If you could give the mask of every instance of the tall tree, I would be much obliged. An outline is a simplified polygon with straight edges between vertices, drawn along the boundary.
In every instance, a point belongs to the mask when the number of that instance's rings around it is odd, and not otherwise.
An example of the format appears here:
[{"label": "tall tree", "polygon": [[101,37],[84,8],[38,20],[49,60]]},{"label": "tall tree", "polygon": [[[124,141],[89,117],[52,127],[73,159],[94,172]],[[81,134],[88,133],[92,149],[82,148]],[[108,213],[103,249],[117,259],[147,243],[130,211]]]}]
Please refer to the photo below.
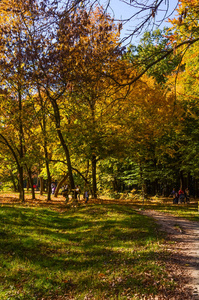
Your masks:
[{"label": "tall tree", "polygon": [[[168,29],[165,28],[164,30],[157,29],[152,32],[145,32],[143,36],[140,40],[138,46],[131,45],[129,46],[125,55],[125,58],[129,59],[135,67],[136,66],[141,71],[145,70],[149,64],[150,64],[154,61],[157,61],[165,52],[172,48],[170,41],[168,37]],[[148,69],[147,74],[155,78],[158,83],[165,84],[168,79],[167,75],[170,75],[172,71],[174,71],[181,61],[181,53],[174,55],[172,52],[169,56],[155,64],[150,68]]]},{"label": "tall tree", "polygon": [[[81,20],[79,25],[81,28],[81,33],[78,37],[78,42],[71,45],[67,45],[67,34],[62,34],[64,28],[60,28],[60,39],[62,43],[61,47],[62,51],[70,52],[71,59],[76,66],[73,72],[75,80],[72,81],[70,89],[67,96],[70,104],[74,108],[73,118],[76,128],[82,128],[78,130],[77,145],[79,140],[78,150],[82,144],[86,146],[81,149],[87,149],[87,158],[91,161],[92,167],[92,184],[93,196],[96,197],[97,188],[96,175],[96,169],[97,161],[105,148],[103,137],[105,134],[105,119],[104,117],[108,112],[111,119],[111,108],[113,104],[113,96],[116,92],[118,88],[110,77],[113,72],[117,71],[122,63],[120,59],[123,50],[119,48],[119,32],[118,28],[103,12],[99,7],[87,13],[84,9],[79,11],[74,20],[76,25]],[[67,29],[70,33],[73,29],[68,27]]]}]

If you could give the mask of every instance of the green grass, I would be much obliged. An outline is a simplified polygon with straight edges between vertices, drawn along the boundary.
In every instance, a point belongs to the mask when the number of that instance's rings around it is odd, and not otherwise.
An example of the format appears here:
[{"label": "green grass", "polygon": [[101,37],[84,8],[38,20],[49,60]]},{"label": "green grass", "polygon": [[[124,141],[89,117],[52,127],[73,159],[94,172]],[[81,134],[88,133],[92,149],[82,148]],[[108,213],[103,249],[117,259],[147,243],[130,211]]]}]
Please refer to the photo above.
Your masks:
[{"label": "green grass", "polygon": [[199,222],[199,204],[198,200],[193,199],[192,198],[190,203],[188,204],[172,204],[172,199],[162,199],[165,201],[161,201],[161,199],[156,201],[152,200],[146,200],[145,199],[144,206],[142,202],[138,202],[138,201],[134,203],[134,207],[141,209],[150,209],[159,211],[171,214],[178,217],[187,219],[191,221],[195,221]]},{"label": "green grass", "polygon": [[111,204],[107,205],[91,205],[69,210],[56,211],[49,208],[2,205],[0,209],[0,300],[38,299],[93,299],[141,299],[142,295],[159,295],[162,289],[169,291],[175,288],[174,280],[167,272],[165,264],[167,254],[163,245],[164,241],[157,229],[157,225],[151,219],[136,213],[131,206]]}]

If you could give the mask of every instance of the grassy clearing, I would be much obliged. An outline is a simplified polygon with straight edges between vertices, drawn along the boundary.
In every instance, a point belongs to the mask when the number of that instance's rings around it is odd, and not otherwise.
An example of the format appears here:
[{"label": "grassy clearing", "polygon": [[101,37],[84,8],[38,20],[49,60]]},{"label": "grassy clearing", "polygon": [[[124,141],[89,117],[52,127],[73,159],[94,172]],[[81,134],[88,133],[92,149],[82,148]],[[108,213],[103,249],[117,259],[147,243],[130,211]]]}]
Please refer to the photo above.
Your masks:
[{"label": "grassy clearing", "polygon": [[175,289],[175,279],[167,272],[165,262],[169,257],[163,245],[164,241],[157,230],[157,226],[151,219],[136,213],[131,205],[109,204],[103,205],[95,204],[72,209],[55,210],[50,208],[32,207],[3,204],[0,209],[0,300],[6,300],[13,299],[17,300],[52,299],[100,299],[150,299],[150,295],[161,295],[164,291],[168,293]]},{"label": "grassy clearing", "polygon": [[152,200],[146,200],[143,206],[143,203],[138,201],[134,202],[134,207],[141,209],[150,209],[159,211],[172,214],[173,215],[178,217],[187,219],[192,221],[196,221],[199,222],[199,203],[198,199],[191,199],[191,202],[188,204],[174,204],[172,203],[172,199],[166,198],[162,199]]}]

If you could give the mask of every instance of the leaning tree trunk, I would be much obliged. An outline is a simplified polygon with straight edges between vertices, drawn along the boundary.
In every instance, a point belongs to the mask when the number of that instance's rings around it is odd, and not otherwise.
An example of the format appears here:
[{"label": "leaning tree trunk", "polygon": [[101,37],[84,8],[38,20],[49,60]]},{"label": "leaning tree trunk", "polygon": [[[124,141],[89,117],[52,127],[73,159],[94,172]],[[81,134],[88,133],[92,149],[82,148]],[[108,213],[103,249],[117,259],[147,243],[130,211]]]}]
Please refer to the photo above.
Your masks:
[{"label": "leaning tree trunk", "polygon": [[[17,165],[18,174],[19,176],[18,175],[19,198],[22,202],[25,202],[25,197],[23,183],[23,167],[20,163],[20,158],[22,158],[23,152],[22,143],[21,144],[19,154],[20,152],[20,156],[18,159],[18,156],[9,142],[1,133],[0,136],[4,141],[7,146],[10,150],[13,155],[14,158]],[[21,134],[20,136],[20,142],[23,142],[22,141],[21,138]]]},{"label": "leaning tree trunk", "polygon": [[68,172],[70,184],[71,189],[73,190],[75,189],[75,185],[72,171],[72,167],[71,162],[69,150],[65,141],[61,130],[61,126],[60,122],[61,118],[60,117],[59,108],[57,103],[55,99],[52,99],[50,96],[50,100],[53,107],[55,120],[57,133],[64,151],[66,156],[67,166],[68,168]]},{"label": "leaning tree trunk", "polygon": [[69,151],[67,146],[65,142],[62,134],[60,130],[58,130],[58,135],[60,139],[62,146],[65,152],[67,162],[68,172],[70,183],[71,189],[75,189],[75,185],[73,176],[72,171],[72,167],[70,157]]},{"label": "leaning tree trunk", "polygon": [[57,197],[58,195],[59,190],[64,183],[68,177],[68,174],[67,174],[58,182],[55,192],[54,197]]}]

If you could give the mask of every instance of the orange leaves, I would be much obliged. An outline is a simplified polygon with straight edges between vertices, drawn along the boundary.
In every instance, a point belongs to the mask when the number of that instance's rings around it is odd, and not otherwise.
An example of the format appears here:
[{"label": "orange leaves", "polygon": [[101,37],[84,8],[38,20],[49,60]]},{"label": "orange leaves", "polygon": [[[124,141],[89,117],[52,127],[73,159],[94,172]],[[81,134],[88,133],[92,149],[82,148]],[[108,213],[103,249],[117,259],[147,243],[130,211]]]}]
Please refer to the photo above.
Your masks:
[{"label": "orange leaves", "polygon": [[[88,15],[84,10],[78,10],[74,15],[69,18],[68,17],[64,20],[60,20],[59,37],[60,44],[59,47],[63,51],[68,52],[72,54],[71,59],[72,61],[75,58],[77,64],[81,64],[81,67],[88,63],[91,64],[98,57],[99,59],[99,52],[101,56],[108,55],[110,49],[114,47],[118,41],[119,35],[116,25],[104,15],[102,10],[99,8],[94,9],[96,10],[90,11]],[[97,64],[94,66],[97,67]]]},{"label": "orange leaves", "polygon": [[198,38],[198,17],[199,17],[198,13],[199,13],[198,9],[199,5],[197,0],[181,0],[179,6],[177,10],[178,15],[174,18],[171,20],[169,20],[172,25],[173,25],[172,29],[175,30],[174,34],[171,38],[175,38],[175,41],[180,42],[188,39],[193,40],[194,38]]},{"label": "orange leaves", "polygon": [[188,6],[189,7],[197,9],[199,7],[198,0],[181,0],[180,3],[181,8],[183,9]]},{"label": "orange leaves", "polygon": [[[134,149],[143,148],[143,150],[151,147],[151,143],[155,143],[155,141],[165,135],[166,132],[169,131],[172,126],[174,118],[174,104],[175,98],[173,94],[166,94],[165,91],[154,82],[151,78],[144,76],[141,81],[140,79],[131,87],[129,92],[124,99],[123,104],[120,111],[120,118],[119,123],[123,125],[120,130],[124,140],[126,136],[126,142],[130,148]],[[179,116],[180,114],[178,110]]]}]

